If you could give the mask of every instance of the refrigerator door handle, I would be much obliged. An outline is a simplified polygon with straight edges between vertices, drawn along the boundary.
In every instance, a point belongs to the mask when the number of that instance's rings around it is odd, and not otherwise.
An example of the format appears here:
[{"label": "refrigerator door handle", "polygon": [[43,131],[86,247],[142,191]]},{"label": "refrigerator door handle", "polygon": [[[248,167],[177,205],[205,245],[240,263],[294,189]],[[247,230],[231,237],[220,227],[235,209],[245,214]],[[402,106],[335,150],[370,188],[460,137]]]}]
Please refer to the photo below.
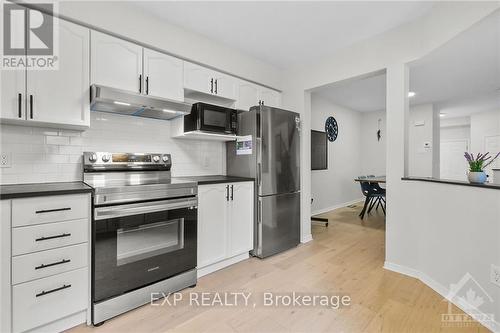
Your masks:
[{"label": "refrigerator door handle", "polygon": [[262,203],[260,199],[258,199],[257,216],[257,223],[260,224],[262,223]]},{"label": "refrigerator door handle", "polygon": [[262,176],[261,173],[261,163],[257,163],[257,185],[260,189]]}]

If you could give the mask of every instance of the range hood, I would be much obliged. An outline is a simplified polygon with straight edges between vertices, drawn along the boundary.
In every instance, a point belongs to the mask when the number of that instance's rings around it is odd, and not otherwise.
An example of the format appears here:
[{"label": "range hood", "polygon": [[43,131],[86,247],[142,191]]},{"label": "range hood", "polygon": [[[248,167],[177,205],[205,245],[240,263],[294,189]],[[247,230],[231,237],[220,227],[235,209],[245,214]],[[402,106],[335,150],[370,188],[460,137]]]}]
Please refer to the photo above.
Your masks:
[{"label": "range hood", "polygon": [[177,101],[163,98],[151,96],[95,84],[90,87],[90,109],[93,111],[107,112],[119,114],[167,120],[191,113],[192,104]]}]

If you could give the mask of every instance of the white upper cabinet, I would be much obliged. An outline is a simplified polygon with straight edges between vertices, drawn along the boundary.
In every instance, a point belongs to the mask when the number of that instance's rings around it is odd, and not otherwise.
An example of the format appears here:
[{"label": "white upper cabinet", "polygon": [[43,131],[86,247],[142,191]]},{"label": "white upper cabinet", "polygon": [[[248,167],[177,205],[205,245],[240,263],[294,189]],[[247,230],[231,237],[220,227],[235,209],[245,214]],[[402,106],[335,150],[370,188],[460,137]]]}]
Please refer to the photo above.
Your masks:
[{"label": "white upper cabinet", "polygon": [[236,80],[234,77],[216,72],[214,72],[214,93],[215,95],[229,99],[235,100],[237,99],[236,92]]},{"label": "white upper cabinet", "polygon": [[77,129],[84,129],[90,127],[89,104],[89,46],[90,42],[89,29],[74,24],[66,21],[53,18],[59,21],[59,45],[57,57],[57,69],[38,70],[34,69],[10,71],[1,71],[1,111],[0,115],[3,122],[21,124],[32,126],[42,126]]},{"label": "white upper cabinet", "polygon": [[142,92],[142,57],[143,47],[96,31],[91,31],[91,84],[97,84],[130,91]]},{"label": "white upper cabinet", "polygon": [[236,109],[248,111],[252,106],[261,105],[265,105],[273,107],[281,107],[281,94],[274,90],[266,88],[244,80],[239,80],[237,90],[237,100],[235,105]]},{"label": "white upper cabinet", "polygon": [[0,77],[1,86],[0,95],[0,118],[3,120],[24,120],[26,115],[25,100],[26,102],[25,79],[25,71],[19,70],[0,70]]},{"label": "white upper cabinet", "polygon": [[60,19],[59,24],[59,61],[57,70],[27,70],[27,120],[39,122],[80,126],[90,126],[89,111],[89,29],[74,24]]},{"label": "white upper cabinet", "polygon": [[260,91],[260,87],[252,83],[246,81],[240,80],[238,87],[238,97],[235,105],[236,109],[248,111],[252,106],[259,105]]},{"label": "white upper cabinet", "polygon": [[214,90],[214,82],[212,74],[212,71],[204,67],[188,62],[184,62],[184,88],[187,89],[204,93],[212,94]]},{"label": "white upper cabinet", "polygon": [[265,88],[261,88],[260,95],[260,100],[262,105],[264,105],[274,107],[281,107],[281,94],[278,92],[274,90]]},{"label": "white upper cabinet", "polygon": [[165,54],[148,49],[144,49],[144,72],[145,88],[144,93],[154,96],[172,99],[180,101],[184,101],[183,79],[183,61]]},{"label": "white upper cabinet", "polygon": [[191,63],[184,61],[184,88],[191,91],[198,92],[227,99],[234,100],[237,98],[236,93],[236,79],[230,76],[204,67],[196,64]]}]

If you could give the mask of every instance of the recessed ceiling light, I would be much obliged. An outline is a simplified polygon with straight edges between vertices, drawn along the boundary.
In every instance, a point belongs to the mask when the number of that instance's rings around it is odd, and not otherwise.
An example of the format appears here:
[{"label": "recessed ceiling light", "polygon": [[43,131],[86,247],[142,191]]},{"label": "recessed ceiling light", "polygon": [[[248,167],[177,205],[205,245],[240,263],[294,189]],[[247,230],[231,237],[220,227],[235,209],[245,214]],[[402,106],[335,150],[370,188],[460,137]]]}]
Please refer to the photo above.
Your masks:
[{"label": "recessed ceiling light", "polygon": [[130,103],[127,103],[118,101],[114,101],[114,104],[128,106],[130,106]]},{"label": "recessed ceiling light", "polygon": [[438,115],[440,115],[440,117],[445,117],[446,115],[447,114],[442,112]]},{"label": "recessed ceiling light", "polygon": [[408,92],[408,97],[410,98],[415,96],[417,94],[415,92],[411,91]]}]

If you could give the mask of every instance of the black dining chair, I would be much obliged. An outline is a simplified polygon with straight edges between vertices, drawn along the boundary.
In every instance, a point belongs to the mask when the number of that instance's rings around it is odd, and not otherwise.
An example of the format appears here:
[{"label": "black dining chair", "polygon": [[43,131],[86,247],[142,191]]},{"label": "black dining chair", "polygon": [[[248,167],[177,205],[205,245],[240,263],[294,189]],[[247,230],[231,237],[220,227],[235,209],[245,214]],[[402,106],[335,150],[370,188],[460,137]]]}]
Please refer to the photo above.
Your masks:
[{"label": "black dining chair", "polygon": [[[386,193],[386,189],[381,187],[378,182],[373,182],[369,184],[371,184],[375,192],[376,192],[382,195],[378,197],[374,200],[372,200],[372,202],[368,210],[369,215],[372,210],[374,206],[377,211],[379,207],[381,207],[385,215],[386,213],[386,197],[385,199]],[[367,178],[374,178],[377,176],[373,175],[368,175]]]},{"label": "black dining chair", "polygon": [[[374,184],[369,182],[369,177],[363,176],[359,176],[358,179],[361,179],[360,184],[362,192],[365,197],[365,202],[362,210],[359,215],[361,219],[363,219],[367,211],[370,212],[374,205],[380,205],[381,200],[386,201],[382,198],[385,196],[385,192],[383,193],[377,190],[373,185]],[[385,208],[383,203],[382,207],[385,215]]]}]

